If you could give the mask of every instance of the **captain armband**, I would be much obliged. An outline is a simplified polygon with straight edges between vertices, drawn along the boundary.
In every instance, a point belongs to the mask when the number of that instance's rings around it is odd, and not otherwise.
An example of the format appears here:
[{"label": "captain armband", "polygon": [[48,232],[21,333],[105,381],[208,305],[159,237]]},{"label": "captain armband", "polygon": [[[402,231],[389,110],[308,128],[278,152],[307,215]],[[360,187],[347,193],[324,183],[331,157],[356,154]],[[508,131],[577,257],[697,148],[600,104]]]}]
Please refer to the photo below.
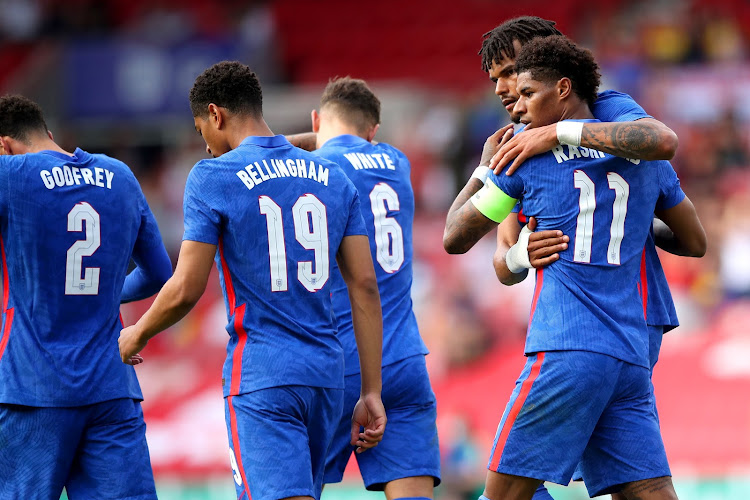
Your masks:
[{"label": "captain armband", "polygon": [[503,221],[512,210],[518,201],[511,197],[504,192],[493,182],[489,179],[487,179],[484,186],[471,197],[470,200],[477,210],[489,219],[499,224]]}]

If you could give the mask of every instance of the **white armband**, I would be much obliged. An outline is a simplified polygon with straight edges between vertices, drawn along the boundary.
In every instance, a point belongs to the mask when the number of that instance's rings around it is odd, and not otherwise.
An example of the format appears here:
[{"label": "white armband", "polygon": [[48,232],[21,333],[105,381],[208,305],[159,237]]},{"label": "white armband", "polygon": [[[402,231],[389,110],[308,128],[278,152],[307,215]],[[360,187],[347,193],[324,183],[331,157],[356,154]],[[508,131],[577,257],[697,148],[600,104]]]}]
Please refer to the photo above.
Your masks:
[{"label": "white armband", "polygon": [[557,123],[556,128],[556,132],[559,144],[562,144],[576,146],[580,146],[583,126],[583,122],[567,121],[562,121]]},{"label": "white armband", "polygon": [[483,184],[489,175],[491,171],[488,166],[479,165],[474,171],[470,179],[473,178],[479,179]]},{"label": "white armband", "polygon": [[528,252],[528,247],[529,237],[532,233],[532,231],[528,229],[528,226],[524,226],[521,231],[518,240],[518,242],[511,247],[506,254],[505,258],[508,269],[513,273],[519,273],[525,269],[529,269],[533,268],[530,262]]}]

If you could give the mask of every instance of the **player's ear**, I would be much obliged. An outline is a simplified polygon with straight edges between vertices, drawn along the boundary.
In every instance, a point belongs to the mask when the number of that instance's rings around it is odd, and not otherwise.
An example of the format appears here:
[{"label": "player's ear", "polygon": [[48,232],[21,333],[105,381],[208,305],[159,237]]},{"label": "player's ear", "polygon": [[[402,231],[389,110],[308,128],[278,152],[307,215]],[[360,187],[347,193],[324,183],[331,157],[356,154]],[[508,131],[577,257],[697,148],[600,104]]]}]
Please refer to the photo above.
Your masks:
[{"label": "player's ear", "polygon": [[557,83],[556,86],[561,100],[565,99],[571,95],[572,91],[572,83],[570,79],[566,77],[562,77]]},{"label": "player's ear", "polygon": [[54,138],[52,132],[48,130],[47,133],[49,139],[53,141],[54,141]]},{"label": "player's ear", "polygon": [[311,112],[312,130],[314,133],[318,133],[320,129],[320,115],[317,110],[313,109]]},{"label": "player's ear", "polygon": [[379,129],[380,124],[376,124],[376,125],[372,127],[368,133],[366,138],[368,142],[372,142],[376,134]]},{"label": "player's ear", "polygon": [[7,137],[0,137],[0,155],[12,155],[12,149]]},{"label": "player's ear", "polygon": [[222,128],[224,117],[220,108],[216,105],[211,102],[208,106],[208,120],[214,127],[218,129]]}]

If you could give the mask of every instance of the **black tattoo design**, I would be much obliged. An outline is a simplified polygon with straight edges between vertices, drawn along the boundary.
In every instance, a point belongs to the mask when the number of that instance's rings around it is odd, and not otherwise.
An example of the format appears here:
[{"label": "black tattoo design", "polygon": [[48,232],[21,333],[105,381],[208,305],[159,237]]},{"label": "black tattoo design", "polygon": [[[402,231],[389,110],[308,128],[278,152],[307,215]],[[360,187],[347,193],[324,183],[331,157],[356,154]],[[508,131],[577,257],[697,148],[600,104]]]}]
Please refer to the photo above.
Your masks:
[{"label": "black tattoo design", "polygon": [[[639,481],[626,485],[622,492],[628,500],[644,500],[652,497],[653,494],[659,492],[669,494],[671,489],[673,499],[677,499],[673,489],[672,480],[670,476],[666,476]],[[661,495],[660,498],[668,498],[670,497]]]},{"label": "black tattoo design", "polygon": [[641,159],[654,159],[658,158],[660,133],[657,126],[647,122],[641,123],[625,122],[621,123],[593,123],[584,125],[581,138],[581,145],[600,151],[624,158]]}]

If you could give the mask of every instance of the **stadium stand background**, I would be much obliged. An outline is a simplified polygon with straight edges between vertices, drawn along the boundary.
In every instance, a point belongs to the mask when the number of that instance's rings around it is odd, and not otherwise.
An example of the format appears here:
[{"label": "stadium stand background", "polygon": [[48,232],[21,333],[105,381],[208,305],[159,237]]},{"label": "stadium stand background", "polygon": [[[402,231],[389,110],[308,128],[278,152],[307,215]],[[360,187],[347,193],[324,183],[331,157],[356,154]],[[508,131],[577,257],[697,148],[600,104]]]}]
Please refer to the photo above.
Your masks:
[{"label": "stadium stand background", "polygon": [[[583,0],[539,0],[515,4],[485,0],[382,1],[365,3],[337,0],[224,1],[172,0],[0,0],[0,92],[23,93],[41,102],[60,145],[108,153],[127,162],[137,174],[159,222],[170,255],[176,256],[182,233],[182,192],[188,170],[204,154],[202,141],[193,130],[186,94],[196,74],[217,60],[239,59],[255,68],[264,84],[266,120],[277,134],[308,130],[310,114],[328,77],[345,74],[368,79],[383,102],[383,125],[378,136],[404,150],[411,159],[418,210],[415,225],[415,304],[421,330],[431,352],[428,362],[438,399],[444,483],[436,492],[440,500],[475,499],[481,489],[491,437],[523,360],[521,355],[533,279],[510,289],[498,284],[490,270],[494,241],[490,238],[462,257],[446,256],[441,243],[444,215],[452,198],[476,165],[484,139],[506,119],[476,56],[482,34],[509,17],[527,13],[557,20],[562,31],[594,51],[605,73],[605,87],[630,92],[650,113],[676,130],[681,142],[674,163],[687,193],[694,200],[709,236],[709,253],[700,261],[662,255],[683,326],[667,335],[654,376],[664,437],[681,499],[750,499],[750,91],[750,4],[741,0],[645,1],[601,0],[593,7]],[[138,372],[144,391],[148,437],[160,495],[164,499],[231,498],[232,488],[218,377],[225,347],[225,312],[215,275],[207,293],[188,318],[150,343]],[[382,494],[363,494],[353,465],[343,486],[327,488],[324,499],[382,498]],[[587,497],[580,487],[552,489],[555,498],[571,500]],[[136,319],[147,304],[125,306],[125,321]]]}]

